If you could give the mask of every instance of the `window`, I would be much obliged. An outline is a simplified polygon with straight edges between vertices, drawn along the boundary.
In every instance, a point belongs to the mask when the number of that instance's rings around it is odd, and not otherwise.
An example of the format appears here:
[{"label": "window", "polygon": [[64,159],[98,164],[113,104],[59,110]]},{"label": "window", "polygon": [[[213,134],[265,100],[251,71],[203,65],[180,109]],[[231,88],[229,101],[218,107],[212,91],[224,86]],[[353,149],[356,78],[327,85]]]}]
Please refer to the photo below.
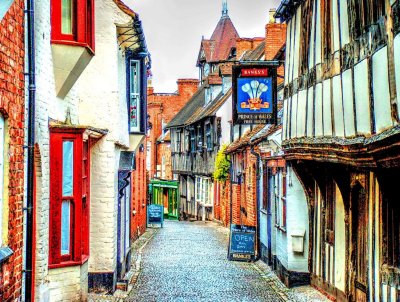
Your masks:
[{"label": "window", "polygon": [[190,130],[190,151],[192,152],[196,152],[196,135],[195,130],[196,129],[192,128]]},{"label": "window", "polygon": [[275,205],[275,212],[276,226],[283,229],[286,229],[286,171],[282,168],[277,168],[275,174],[274,179],[275,185],[274,195]]},{"label": "window", "polygon": [[385,1],[379,0],[358,0],[354,2],[354,13],[355,11],[353,23],[354,29],[354,39],[356,39],[365,33],[369,31],[370,27],[378,22],[385,14],[386,10],[386,6]]},{"label": "window", "polygon": [[207,122],[205,127],[206,129],[206,143],[207,151],[213,151],[213,141],[212,130],[211,123]]},{"label": "window", "polygon": [[196,177],[196,201],[201,201],[202,189],[202,178],[200,177]]},{"label": "window", "polygon": [[140,61],[136,60],[130,60],[130,78],[129,76],[130,82],[130,100],[129,104],[130,112],[129,110],[130,122],[130,132],[140,132],[140,102]]},{"label": "window", "polygon": [[204,151],[203,150],[203,129],[200,124],[199,126],[198,124],[197,129],[197,150],[200,152]]},{"label": "window", "polygon": [[53,43],[78,45],[88,47],[94,52],[94,0],[53,0],[51,1],[52,43]]},{"label": "window", "polygon": [[187,130],[185,130],[185,151],[188,152],[190,151],[190,132]]},{"label": "window", "polygon": [[50,172],[52,176],[50,187],[50,242],[49,263],[50,267],[58,267],[68,265],[76,265],[82,263],[88,259],[89,251],[89,194],[90,190],[89,169],[90,164],[89,149],[89,140],[83,140],[83,133],[65,133],[58,130],[51,130],[50,139]]},{"label": "window", "polygon": [[180,129],[175,131],[175,143],[174,152],[181,152],[181,131]]}]

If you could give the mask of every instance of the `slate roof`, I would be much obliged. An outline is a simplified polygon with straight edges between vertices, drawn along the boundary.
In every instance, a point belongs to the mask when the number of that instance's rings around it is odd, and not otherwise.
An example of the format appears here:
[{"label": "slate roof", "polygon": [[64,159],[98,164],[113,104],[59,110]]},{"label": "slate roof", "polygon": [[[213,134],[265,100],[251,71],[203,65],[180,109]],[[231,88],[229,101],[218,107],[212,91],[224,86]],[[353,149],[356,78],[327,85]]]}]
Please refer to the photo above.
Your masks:
[{"label": "slate roof", "polygon": [[256,125],[253,129],[248,131],[241,137],[237,139],[228,146],[225,152],[227,154],[233,153],[237,150],[242,148],[246,146],[250,143],[251,138],[259,132],[266,126],[264,125]]},{"label": "slate roof", "polygon": [[204,50],[205,58],[206,62],[217,62],[226,60],[230,57],[231,50],[236,44],[236,39],[240,37],[236,29],[228,15],[223,15],[219,21],[210,39],[203,39],[201,43],[200,52],[197,66],[200,60],[201,50]]},{"label": "slate roof", "polygon": [[203,109],[196,114],[195,114],[191,120],[191,123],[193,123],[201,120],[207,117],[209,117],[214,116],[219,109],[228,99],[232,94],[232,90],[231,89],[226,93],[224,94],[220,93],[213,101],[209,102],[206,106],[202,108]]},{"label": "slate roof", "polygon": [[243,55],[241,59],[241,61],[257,61],[262,59],[265,54],[266,41],[262,41],[254,50],[248,51],[246,51]]},{"label": "slate roof", "polygon": [[186,104],[176,115],[172,120],[168,123],[167,128],[171,128],[176,127],[187,125],[187,121],[194,115],[203,107],[205,100],[205,85],[202,85],[192,97]]}]

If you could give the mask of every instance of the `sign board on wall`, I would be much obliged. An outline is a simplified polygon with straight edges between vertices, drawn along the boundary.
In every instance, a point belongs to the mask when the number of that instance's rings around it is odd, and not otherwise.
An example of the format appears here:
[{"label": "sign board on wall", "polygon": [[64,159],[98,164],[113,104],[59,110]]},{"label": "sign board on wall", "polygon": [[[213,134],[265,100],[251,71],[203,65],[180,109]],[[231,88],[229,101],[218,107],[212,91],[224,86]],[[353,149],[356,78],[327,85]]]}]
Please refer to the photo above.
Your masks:
[{"label": "sign board on wall", "polygon": [[277,118],[277,63],[264,64],[258,65],[251,64],[233,66],[233,124],[276,124]]},{"label": "sign board on wall", "polygon": [[163,227],[164,215],[164,207],[161,205],[152,204],[147,206],[147,225],[154,224],[158,224],[162,226],[160,227]]},{"label": "sign board on wall", "polygon": [[232,224],[230,232],[229,256],[229,260],[244,261],[250,261],[254,260],[255,250],[256,228],[251,226],[240,225]]}]

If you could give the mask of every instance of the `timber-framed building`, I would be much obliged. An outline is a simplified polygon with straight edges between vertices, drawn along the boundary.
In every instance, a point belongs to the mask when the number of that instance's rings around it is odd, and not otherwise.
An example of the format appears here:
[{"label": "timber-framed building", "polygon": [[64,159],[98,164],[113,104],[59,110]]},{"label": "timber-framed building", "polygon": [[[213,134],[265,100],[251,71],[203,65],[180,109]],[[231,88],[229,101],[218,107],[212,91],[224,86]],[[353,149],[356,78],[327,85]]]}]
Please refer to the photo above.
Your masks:
[{"label": "timber-framed building", "polygon": [[277,16],[287,23],[284,105],[283,142],[286,157],[301,180],[307,196],[310,221],[309,232],[309,268],[312,284],[340,301],[400,301],[400,228],[399,221],[400,207],[397,195],[396,184],[400,171],[400,134],[399,115],[400,71],[400,0],[318,0],[290,1],[284,0],[278,9]]}]

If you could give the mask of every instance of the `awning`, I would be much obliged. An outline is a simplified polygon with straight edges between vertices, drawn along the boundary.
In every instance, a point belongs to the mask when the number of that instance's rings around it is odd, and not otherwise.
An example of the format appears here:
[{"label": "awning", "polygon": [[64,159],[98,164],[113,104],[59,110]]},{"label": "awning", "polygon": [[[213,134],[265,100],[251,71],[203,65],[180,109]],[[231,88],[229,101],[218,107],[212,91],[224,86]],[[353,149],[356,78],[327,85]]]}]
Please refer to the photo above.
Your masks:
[{"label": "awning", "polygon": [[66,122],[62,122],[52,119],[50,119],[49,124],[49,128],[54,132],[64,132],[79,133],[83,133],[83,135],[97,140],[101,138],[108,133],[108,130],[85,125],[78,125],[72,124],[67,121]]}]

